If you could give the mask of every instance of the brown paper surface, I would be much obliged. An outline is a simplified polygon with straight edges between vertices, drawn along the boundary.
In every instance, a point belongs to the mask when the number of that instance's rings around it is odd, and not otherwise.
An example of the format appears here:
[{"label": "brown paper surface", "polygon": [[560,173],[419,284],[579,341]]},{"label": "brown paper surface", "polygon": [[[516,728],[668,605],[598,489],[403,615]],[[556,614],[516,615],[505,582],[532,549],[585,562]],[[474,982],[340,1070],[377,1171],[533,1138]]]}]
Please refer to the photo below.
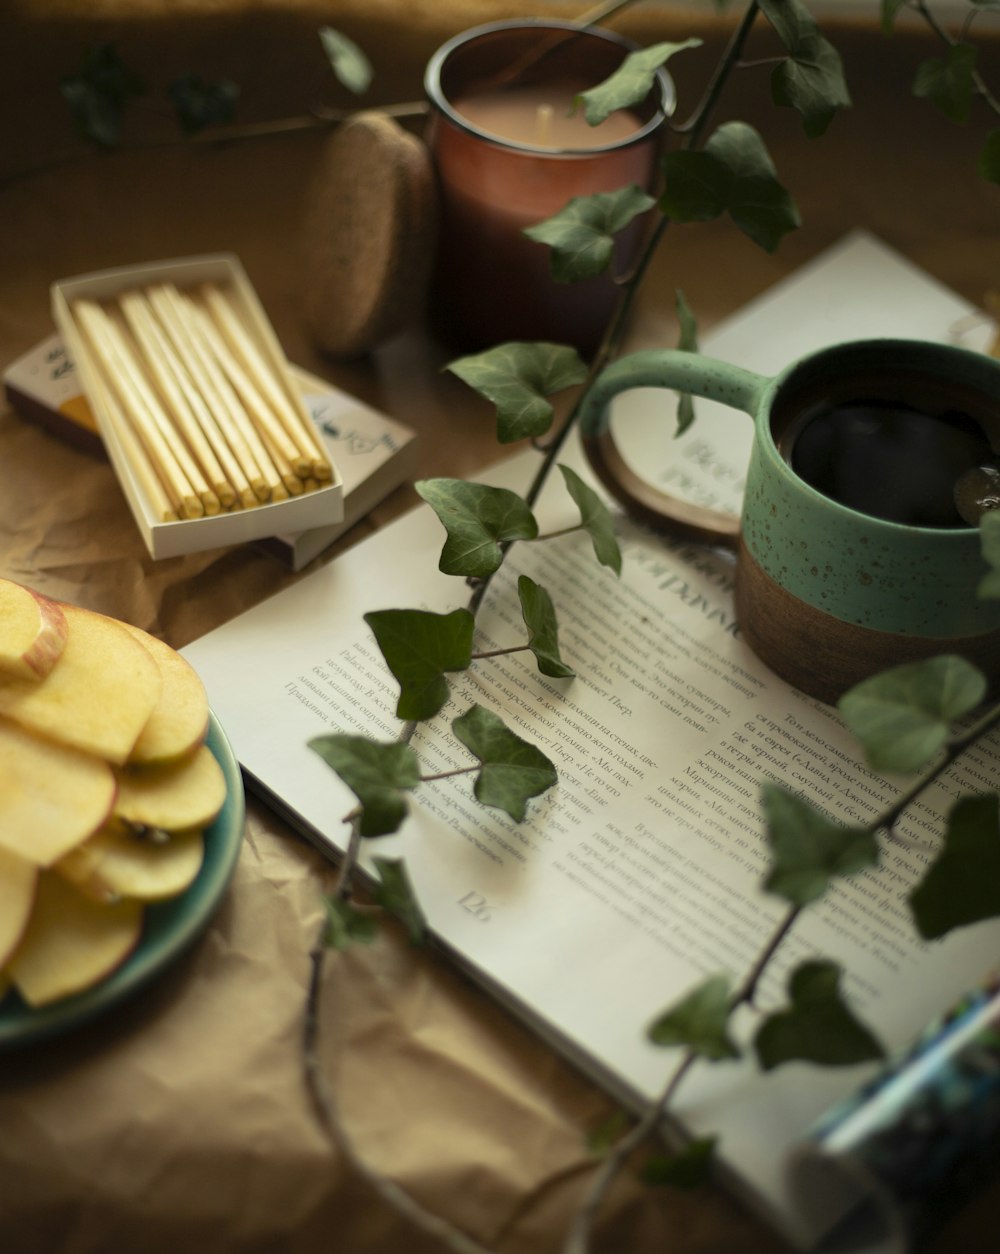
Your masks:
[{"label": "brown paper surface", "polygon": [[[330,1143],[312,1108],[303,1075],[301,1043],[310,949],[321,921],[320,895],[331,874],[325,861],[253,799],[235,882],[194,948],[131,1003],[53,1043],[0,1055],[0,1248],[6,1254],[196,1253],[421,1253],[442,1248],[389,1210]],[[438,955],[416,951],[391,927],[374,946],[325,960],[319,1053],[358,1152],[429,1207],[503,1253],[544,1254],[556,1251],[589,1167],[583,1137],[614,1105]],[[310,131],[250,143],[90,156],[0,185],[0,361],[10,362],[52,331],[47,290],[52,280],[108,266],[228,249],[240,256],[290,358],[419,429],[421,474],[468,474],[498,454],[487,409],[440,366],[451,356],[417,327],[358,363],[324,364],[302,331],[296,295],[309,273],[294,244],[323,137]],[[846,27],[841,40],[857,104],[821,141],[806,141],[791,111],[771,108],[760,80],[739,79],[726,108],[765,129],[779,170],[796,195],[805,224],[774,257],[756,250],[727,221],[676,231],[658,261],[632,332],[635,344],[675,343],[674,288],[680,286],[707,327],[857,225],[866,226],[973,301],[998,282],[997,198],[973,173],[978,138],[908,100],[911,71],[928,47]],[[0,85],[0,175],[50,155],[69,142],[57,81],[78,66],[87,43],[114,37],[157,86],[182,70],[227,73],[245,85],[245,119],[298,113],[330,90],[315,46],[317,25],[340,22],[376,55],[384,100],[417,98],[425,56],[450,32],[517,7],[503,4],[354,2],[238,5],[19,2],[0,16],[0,45],[9,51]],[[0,574],[137,624],[180,646],[286,585],[293,577],[276,560],[244,547],[152,562],[107,463],[53,439],[0,405]],[[785,1246],[718,1187],[686,1195],[644,1191],[627,1172],[608,1201],[595,1250],[689,1254],[775,1254]],[[641,5],[620,23],[647,41],[707,32],[706,58],[721,47],[725,21]],[[989,1199],[966,1212],[935,1248],[973,1253],[994,1249]],[[340,543],[342,549],[416,499],[402,488]]]}]

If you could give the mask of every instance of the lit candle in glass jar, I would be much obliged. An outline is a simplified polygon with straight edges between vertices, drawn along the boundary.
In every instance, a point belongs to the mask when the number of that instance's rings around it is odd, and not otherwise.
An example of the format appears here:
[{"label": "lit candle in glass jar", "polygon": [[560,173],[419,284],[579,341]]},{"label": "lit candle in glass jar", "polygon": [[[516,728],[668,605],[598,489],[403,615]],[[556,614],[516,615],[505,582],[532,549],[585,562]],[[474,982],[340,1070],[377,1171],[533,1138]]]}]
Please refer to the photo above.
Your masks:
[{"label": "lit candle in glass jar", "polygon": [[[432,318],[447,339],[469,350],[511,340],[544,340],[573,344],[587,354],[597,346],[619,293],[609,274],[567,285],[552,279],[549,248],[523,236],[524,229],[554,216],[570,199],[635,185],[648,190],[653,185],[662,122],[673,101],[671,82],[662,69],[646,102],[618,112],[594,128],[573,105],[577,96],[608,78],[636,46],[614,33],[555,22],[506,22],[475,28],[446,43],[429,62],[424,85],[431,105],[428,142],[434,161],[441,201],[438,254],[432,285]],[[615,267],[626,268],[638,243],[637,227],[619,235]]]},{"label": "lit candle in glass jar", "polygon": [[516,87],[485,92],[456,99],[453,104],[457,114],[487,137],[523,146],[536,147],[552,151],[579,151],[619,142],[636,134],[643,127],[640,118],[629,110],[614,111],[597,129],[587,122],[582,110],[574,108],[574,95],[565,89],[537,87]]}]

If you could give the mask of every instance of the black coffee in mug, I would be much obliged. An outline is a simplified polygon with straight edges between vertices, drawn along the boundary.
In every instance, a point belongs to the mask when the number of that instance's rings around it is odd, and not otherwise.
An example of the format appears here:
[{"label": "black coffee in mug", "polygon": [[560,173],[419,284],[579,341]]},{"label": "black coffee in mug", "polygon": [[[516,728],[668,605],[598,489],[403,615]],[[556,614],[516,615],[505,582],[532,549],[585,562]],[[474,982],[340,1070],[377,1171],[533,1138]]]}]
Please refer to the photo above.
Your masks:
[{"label": "black coffee in mug", "polygon": [[976,392],[957,396],[951,386],[946,390],[932,379],[860,379],[814,388],[794,398],[794,413],[786,405],[775,421],[779,448],[797,475],[824,495],[869,516],[913,526],[948,528],[975,525],[983,509],[994,505],[1000,478],[996,457],[980,418],[989,403]]},{"label": "black coffee in mug", "polygon": [[[969,482],[976,511],[1000,499],[1000,360],[973,350],[928,341],[881,338],[842,343],[807,353],[774,375],[762,375],[734,363],[680,350],[644,350],[619,359],[600,373],[582,403],[578,422],[584,450],[599,479],[639,520],[685,539],[735,550],[734,608],[742,642],[782,678],[821,701],[834,702],[857,683],[887,668],[953,652],[969,660],[1000,689],[1000,601],[979,595],[989,564],[984,557],[978,514],[965,518]],[[662,491],[630,468],[615,442],[612,421],[615,397],[631,389],[653,387],[694,395],[751,416],[753,432],[740,515],[706,509]],[[674,423],[675,405],[663,404],[665,429]]]}]

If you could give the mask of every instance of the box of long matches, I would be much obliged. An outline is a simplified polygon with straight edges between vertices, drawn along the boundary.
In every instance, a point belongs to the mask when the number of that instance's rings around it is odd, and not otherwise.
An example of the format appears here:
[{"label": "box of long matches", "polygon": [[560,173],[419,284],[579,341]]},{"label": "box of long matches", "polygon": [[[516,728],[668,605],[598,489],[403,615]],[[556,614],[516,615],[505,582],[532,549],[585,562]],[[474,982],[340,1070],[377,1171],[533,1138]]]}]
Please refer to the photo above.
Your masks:
[{"label": "box of long matches", "polygon": [[56,281],[51,288],[53,318],[76,369],[105,447],[151,556],[160,558],[329,526],[343,519],[343,481],[307,409],[276,336],[237,257],[221,253],[126,267]]},{"label": "box of long matches", "polygon": [[[297,572],[319,555],[400,485],[412,479],[417,463],[417,434],[411,427],[364,403],[360,399],[294,364],[290,368],[308,409],[341,476],[343,485],[343,517],[340,522],[300,532],[253,540],[252,546],[276,557]],[[18,414],[56,437],[94,456],[106,458],[105,447],[73,364],[58,333],[53,333],[3,368],[3,397]]]}]

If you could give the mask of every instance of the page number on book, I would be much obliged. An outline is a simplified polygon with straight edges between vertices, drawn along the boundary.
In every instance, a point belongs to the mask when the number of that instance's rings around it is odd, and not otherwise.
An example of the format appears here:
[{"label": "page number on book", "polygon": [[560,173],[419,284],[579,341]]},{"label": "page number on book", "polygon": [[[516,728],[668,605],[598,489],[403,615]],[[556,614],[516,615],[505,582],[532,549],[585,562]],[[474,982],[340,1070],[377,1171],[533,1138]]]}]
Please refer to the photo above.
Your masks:
[{"label": "page number on book", "polygon": [[486,923],[492,919],[492,909],[484,896],[477,892],[471,891],[458,899],[458,905],[466,912],[479,922]]}]

